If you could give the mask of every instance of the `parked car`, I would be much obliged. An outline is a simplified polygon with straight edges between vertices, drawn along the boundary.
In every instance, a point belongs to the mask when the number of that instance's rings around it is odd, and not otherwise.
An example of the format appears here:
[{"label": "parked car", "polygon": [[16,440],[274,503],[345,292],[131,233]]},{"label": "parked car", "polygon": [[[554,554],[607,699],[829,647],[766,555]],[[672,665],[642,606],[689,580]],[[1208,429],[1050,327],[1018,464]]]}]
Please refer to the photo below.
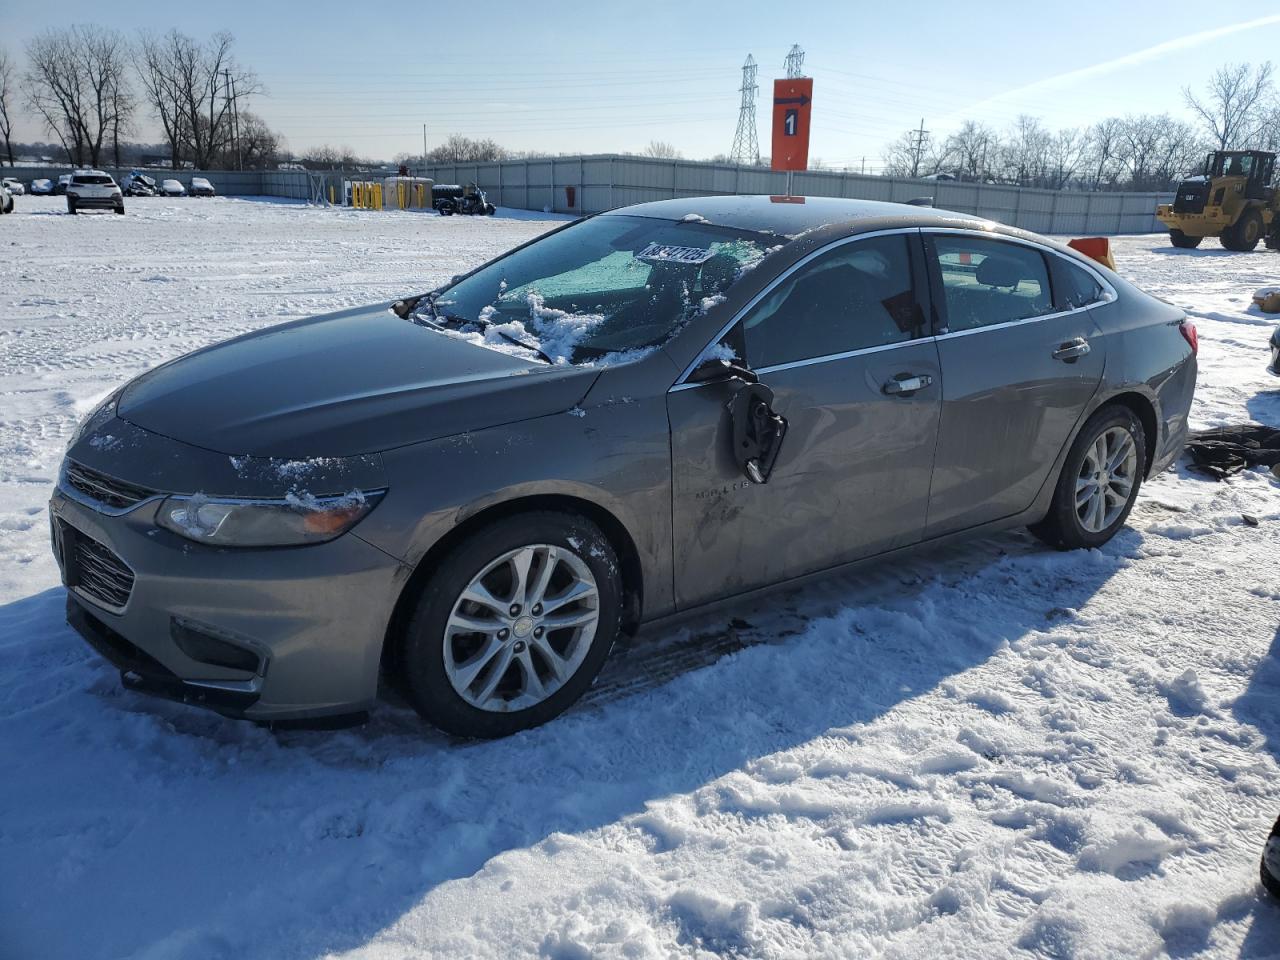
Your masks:
[{"label": "parked car", "polygon": [[1270,349],[1270,364],[1267,369],[1271,373],[1280,377],[1280,326],[1277,326],[1271,335],[1269,343]]},{"label": "parked car", "polygon": [[1056,548],[1100,547],[1124,525],[1143,479],[1165,469],[1182,449],[1196,376],[1195,333],[1184,314],[1068,247],[1024,231],[948,211],[867,201],[724,196],[641,204],[572,223],[521,246],[431,293],[260,330],[150,370],[107,398],[73,434],[51,502],[54,550],[68,587],[69,621],[121,670],[124,684],[261,721],[356,713],[370,708],[383,673],[429,721],[459,736],[498,737],[555,718],[588,689],[617,638],[645,624],[865,561],[888,563],[910,549],[1024,524]]},{"label": "parked car", "polygon": [[212,184],[207,178],[199,177],[193,177],[189,191],[189,196],[203,196],[212,197],[216,195],[216,191]]},{"label": "parked car", "polygon": [[54,188],[54,195],[65,195],[72,178],[72,174],[59,175]]},{"label": "parked car", "polygon": [[120,186],[125,196],[154,196],[157,191],[157,182],[152,178],[137,171],[133,171],[122,180]]},{"label": "parked car", "polygon": [[7,184],[0,184],[0,214],[6,214],[14,212],[15,207],[15,202],[13,196],[10,192]]},{"label": "parked car", "polygon": [[54,190],[53,183],[48,179],[38,178],[31,181],[30,191],[32,195],[51,195]]},{"label": "parked car", "polygon": [[124,214],[125,210],[122,191],[110,175],[100,170],[77,170],[72,176],[66,190],[67,207],[68,213],[73,215],[84,209],[112,209],[118,214]]},{"label": "parked car", "polygon": [[4,187],[14,196],[24,195],[26,192],[25,186],[17,178],[7,177],[2,179]]},{"label": "parked car", "polygon": [[169,197],[179,197],[186,195],[186,190],[180,181],[173,179],[165,179],[160,182],[159,192],[161,195]]}]

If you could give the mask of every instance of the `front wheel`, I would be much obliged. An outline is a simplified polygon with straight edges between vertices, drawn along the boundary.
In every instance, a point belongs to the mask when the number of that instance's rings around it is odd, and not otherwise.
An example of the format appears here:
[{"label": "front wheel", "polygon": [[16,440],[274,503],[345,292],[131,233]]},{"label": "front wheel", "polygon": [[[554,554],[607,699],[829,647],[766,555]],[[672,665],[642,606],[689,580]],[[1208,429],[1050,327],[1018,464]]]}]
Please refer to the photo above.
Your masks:
[{"label": "front wheel", "polygon": [[1223,232],[1221,238],[1222,245],[1229,250],[1236,252],[1252,252],[1262,238],[1263,224],[1261,216],[1257,210],[1251,209],[1246,211],[1232,228]]},{"label": "front wheel", "polygon": [[503,519],[476,531],[436,566],[407,625],[399,660],[400,678],[415,708],[428,721],[454,736],[500,738],[558,717],[590,687],[620,631],[622,602],[618,560],[613,546],[595,524],[576,514],[540,511]]},{"label": "front wheel", "polygon": [[77,207],[75,203],[68,200],[67,207],[68,214],[73,215],[77,214]]},{"label": "front wheel", "polygon": [[1170,229],[1170,241],[1174,247],[1182,249],[1193,249],[1199,246],[1204,237],[1194,236],[1190,236],[1178,229]]},{"label": "front wheel", "polygon": [[1095,413],[1081,430],[1066,457],[1048,514],[1030,529],[1039,539],[1059,549],[1096,548],[1108,542],[1125,522],[1137,497],[1146,463],[1145,434],[1135,414],[1124,406],[1107,406]]}]

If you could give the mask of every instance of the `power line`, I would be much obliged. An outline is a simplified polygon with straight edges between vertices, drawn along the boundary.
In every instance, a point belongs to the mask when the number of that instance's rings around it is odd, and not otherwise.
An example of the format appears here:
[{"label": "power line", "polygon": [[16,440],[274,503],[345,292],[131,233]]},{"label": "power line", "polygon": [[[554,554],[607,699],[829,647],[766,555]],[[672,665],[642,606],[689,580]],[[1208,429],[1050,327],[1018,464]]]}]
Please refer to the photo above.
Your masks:
[{"label": "power line", "polygon": [[732,148],[729,155],[730,162],[756,165],[760,163],[756,118],[756,101],[758,93],[756,78],[758,68],[753,56],[749,54],[742,68],[741,100],[738,121]]}]

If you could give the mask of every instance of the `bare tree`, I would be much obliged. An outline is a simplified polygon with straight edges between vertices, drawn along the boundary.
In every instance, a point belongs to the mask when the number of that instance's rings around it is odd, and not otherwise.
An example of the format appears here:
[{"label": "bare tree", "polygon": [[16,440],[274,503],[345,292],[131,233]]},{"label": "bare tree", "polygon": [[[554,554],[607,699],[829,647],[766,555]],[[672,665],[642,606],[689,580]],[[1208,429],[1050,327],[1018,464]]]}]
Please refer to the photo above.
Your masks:
[{"label": "bare tree", "polygon": [[1063,189],[1076,180],[1089,157],[1093,144],[1090,132],[1085,129],[1061,129],[1051,140],[1049,146],[1049,173],[1047,186],[1053,189]]},{"label": "bare tree", "polygon": [[430,150],[424,159],[428,163],[484,162],[505,159],[510,155],[507,150],[491,139],[476,140],[457,134],[452,134],[441,145]]},{"label": "bare tree", "polygon": [[28,44],[28,70],[23,83],[28,102],[60,141],[74,163],[101,164],[103,144],[109,136],[117,139],[128,127],[134,106],[126,77],[127,47],[122,35],[116,31],[92,25],[47,30]]},{"label": "bare tree", "polygon": [[188,126],[184,121],[183,103],[178,82],[178,72],[173,53],[175,32],[160,38],[150,34],[143,34],[135,51],[134,64],[142,86],[144,98],[153,115],[159,122],[169,148],[171,162],[175,167],[180,164],[182,147],[187,139]]},{"label": "bare tree", "polygon": [[17,90],[14,64],[7,51],[0,49],[0,136],[3,136],[9,166],[15,166],[11,137]]},{"label": "bare tree", "polygon": [[1190,88],[1184,88],[1183,93],[1187,105],[1198,117],[1206,131],[1216,143],[1218,150],[1245,148],[1260,134],[1264,108],[1272,88],[1273,63],[1268,61],[1253,67],[1245,63],[1225,65],[1215,72],[1209,83],[1205,98],[1201,100],[1191,93]]},{"label": "bare tree", "polygon": [[219,32],[203,43],[174,29],[162,37],[144,36],[135,57],[135,63],[151,112],[160,122],[171,148],[174,165],[187,158],[198,168],[209,167],[216,156],[222,155],[240,162],[242,151],[236,151],[236,119],[247,110],[246,100],[263,90],[253,72],[239,65],[233,54],[234,37],[228,32]]},{"label": "bare tree", "polygon": [[1095,123],[1090,129],[1089,134],[1091,149],[1089,161],[1091,170],[1089,180],[1091,189],[1096,190],[1102,189],[1103,184],[1114,185],[1119,178],[1123,168],[1119,161],[1123,128],[1123,120],[1113,117]]},{"label": "bare tree", "polygon": [[277,161],[280,149],[280,137],[260,117],[248,111],[242,111],[239,118],[239,128],[238,149],[233,152],[230,148],[216,159],[220,166],[230,167],[238,163],[244,168],[255,169],[272,167]]},{"label": "bare tree", "polygon": [[641,153],[644,157],[664,159],[680,159],[682,155],[673,144],[665,141],[655,140],[651,140]]},{"label": "bare tree", "polygon": [[959,177],[966,179],[985,179],[989,174],[991,166],[996,162],[1000,147],[1000,140],[996,133],[985,125],[974,121],[965,121],[960,129],[947,138],[944,148],[948,164],[954,166]]},{"label": "bare tree", "polygon": [[1002,179],[1024,186],[1041,186],[1049,170],[1051,149],[1053,137],[1037,118],[1023,114],[1019,116],[1001,144]]}]

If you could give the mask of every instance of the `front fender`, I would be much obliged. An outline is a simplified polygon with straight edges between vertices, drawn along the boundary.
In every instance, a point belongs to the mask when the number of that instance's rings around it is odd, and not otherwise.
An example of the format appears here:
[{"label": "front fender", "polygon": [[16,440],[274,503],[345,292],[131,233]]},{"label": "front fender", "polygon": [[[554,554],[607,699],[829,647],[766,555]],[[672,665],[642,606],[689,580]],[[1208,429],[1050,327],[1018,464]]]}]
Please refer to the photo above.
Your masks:
[{"label": "front fender", "polygon": [[644,582],[646,617],[671,610],[671,478],[669,434],[664,399],[658,398],[609,402],[400,448],[382,454],[389,482],[386,498],[354,532],[376,547],[414,567],[454,528],[490,510],[524,498],[552,496],[582,501],[610,514],[628,533],[636,548]]}]

